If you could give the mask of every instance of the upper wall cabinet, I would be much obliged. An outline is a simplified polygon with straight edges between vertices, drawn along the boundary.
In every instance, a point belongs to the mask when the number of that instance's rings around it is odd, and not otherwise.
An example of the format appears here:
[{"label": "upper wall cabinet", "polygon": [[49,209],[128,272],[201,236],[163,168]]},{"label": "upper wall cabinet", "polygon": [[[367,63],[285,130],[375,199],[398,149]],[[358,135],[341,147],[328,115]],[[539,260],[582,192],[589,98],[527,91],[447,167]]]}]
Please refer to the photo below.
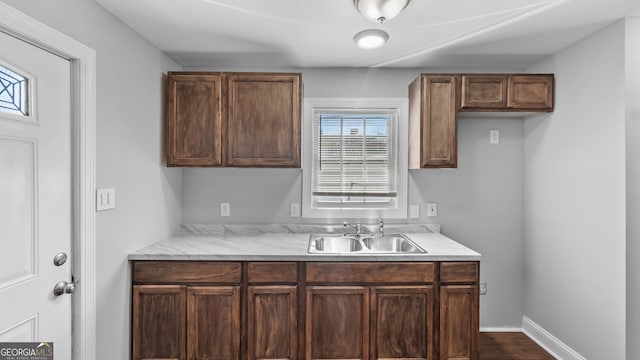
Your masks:
[{"label": "upper wall cabinet", "polygon": [[226,147],[225,166],[250,167],[300,167],[300,134],[301,112],[301,74],[241,73],[225,74],[226,99],[225,103],[226,137]]},{"label": "upper wall cabinet", "polygon": [[457,91],[459,79],[456,75],[448,74],[421,74],[409,87],[409,168],[440,167],[457,167],[456,111],[458,106]]},{"label": "upper wall cabinet", "polygon": [[422,74],[409,85],[409,168],[457,168],[457,148],[456,115],[457,111],[510,112],[553,112],[553,100],[554,78],[553,74]]},{"label": "upper wall cabinet", "polygon": [[460,111],[553,111],[553,75],[547,74],[525,74],[521,75],[501,74],[462,74],[461,79],[461,102]]},{"label": "upper wall cabinet", "polygon": [[167,166],[222,166],[222,120],[221,116],[222,108],[222,78],[220,73],[197,74],[193,73],[169,73],[167,77],[166,138]]},{"label": "upper wall cabinet", "polygon": [[167,166],[218,166],[241,167],[300,167],[301,79],[301,73],[222,73],[200,72],[169,72],[167,76],[166,138]]}]

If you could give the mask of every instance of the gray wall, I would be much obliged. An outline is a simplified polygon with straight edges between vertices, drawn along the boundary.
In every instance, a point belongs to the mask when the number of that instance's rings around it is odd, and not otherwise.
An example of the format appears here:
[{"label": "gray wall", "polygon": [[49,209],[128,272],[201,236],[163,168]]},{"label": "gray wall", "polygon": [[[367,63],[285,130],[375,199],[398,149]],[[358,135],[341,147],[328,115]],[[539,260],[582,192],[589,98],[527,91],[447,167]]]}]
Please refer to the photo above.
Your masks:
[{"label": "gray wall", "polygon": [[[481,323],[482,327],[507,326],[520,327],[523,313],[523,192],[523,119],[459,119],[459,169],[426,169],[409,171],[409,203],[422,205],[420,222],[433,222],[441,224],[443,233],[482,253],[481,279],[488,282],[489,295],[481,297]],[[295,223],[303,220],[289,218],[289,203],[301,201],[301,169],[185,169],[183,180],[183,223]],[[305,97],[407,97],[409,84],[421,70],[377,69],[337,69],[333,70],[303,69]],[[436,219],[426,217],[426,202],[437,202],[439,215]],[[501,144],[489,145],[489,133],[491,129],[501,129]],[[231,217],[220,217],[219,202],[231,202]]]},{"label": "gray wall", "polygon": [[625,105],[624,22],[621,21],[577,43],[527,70],[531,72],[550,72],[556,75],[556,107],[553,113],[525,120],[525,137],[524,207],[525,225],[525,315],[588,359],[624,359],[625,350]]},{"label": "gray wall", "polygon": [[626,20],[626,151],[626,155],[627,229],[627,276],[626,281],[627,289],[627,332],[626,336],[627,344],[627,360],[640,359],[640,313],[640,260],[640,211],[640,84],[640,16]]},{"label": "gray wall", "polygon": [[97,56],[97,187],[116,187],[116,210],[97,213],[96,275],[97,301],[97,360],[129,359],[130,293],[127,259],[128,253],[160,239],[165,239],[177,230],[181,216],[181,170],[162,167],[162,74],[168,69],[181,69],[176,63],[90,0],[6,0],[10,5],[96,50]]}]

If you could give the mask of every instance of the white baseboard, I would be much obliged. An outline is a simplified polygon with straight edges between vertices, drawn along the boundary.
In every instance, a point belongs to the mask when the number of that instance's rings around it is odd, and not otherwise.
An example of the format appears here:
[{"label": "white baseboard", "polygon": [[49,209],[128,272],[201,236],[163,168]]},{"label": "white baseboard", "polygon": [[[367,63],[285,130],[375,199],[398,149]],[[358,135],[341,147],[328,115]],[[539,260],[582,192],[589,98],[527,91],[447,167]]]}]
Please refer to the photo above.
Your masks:
[{"label": "white baseboard", "polygon": [[521,327],[480,327],[480,332],[523,332],[523,328]]},{"label": "white baseboard", "polygon": [[522,331],[529,337],[553,356],[557,359],[562,360],[586,360],[586,358],[579,354],[543,328],[525,316],[523,318],[523,326]]}]

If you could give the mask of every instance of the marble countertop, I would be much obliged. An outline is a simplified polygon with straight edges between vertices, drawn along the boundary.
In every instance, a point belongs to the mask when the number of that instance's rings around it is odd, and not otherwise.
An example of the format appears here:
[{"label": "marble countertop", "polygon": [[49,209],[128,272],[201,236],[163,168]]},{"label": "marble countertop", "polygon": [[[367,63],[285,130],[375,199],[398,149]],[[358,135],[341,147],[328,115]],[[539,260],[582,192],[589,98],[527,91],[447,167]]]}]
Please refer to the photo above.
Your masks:
[{"label": "marble countertop", "polygon": [[142,260],[251,261],[478,261],[482,258],[480,254],[439,233],[439,225],[385,225],[385,234],[402,233],[428,252],[420,254],[307,254],[309,234],[327,234],[344,232],[342,226],[304,225],[183,225],[179,233],[171,239],[161,241],[129,254],[129,260]]}]

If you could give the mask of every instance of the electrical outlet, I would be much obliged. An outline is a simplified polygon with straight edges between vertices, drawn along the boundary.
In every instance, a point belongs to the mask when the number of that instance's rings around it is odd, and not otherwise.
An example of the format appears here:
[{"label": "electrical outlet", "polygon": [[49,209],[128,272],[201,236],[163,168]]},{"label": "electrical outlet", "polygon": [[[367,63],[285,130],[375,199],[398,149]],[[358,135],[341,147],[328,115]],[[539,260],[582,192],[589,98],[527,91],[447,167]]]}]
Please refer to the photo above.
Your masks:
[{"label": "electrical outlet", "polygon": [[500,142],[500,131],[498,130],[490,130],[490,144],[499,144]]},{"label": "electrical outlet", "polygon": [[220,216],[225,217],[231,216],[230,215],[230,203],[224,202],[222,203],[220,203]]},{"label": "electrical outlet", "polygon": [[437,204],[435,203],[428,203],[427,206],[427,217],[437,217]]},{"label": "electrical outlet", "polygon": [[96,211],[101,211],[113,209],[115,208],[115,188],[107,188],[105,189],[96,189]]},{"label": "electrical outlet", "polygon": [[487,295],[487,282],[481,282],[480,285],[479,292],[480,290],[480,295]]},{"label": "electrical outlet", "polygon": [[300,217],[300,204],[298,203],[290,203],[290,217],[292,218],[296,218]]}]

